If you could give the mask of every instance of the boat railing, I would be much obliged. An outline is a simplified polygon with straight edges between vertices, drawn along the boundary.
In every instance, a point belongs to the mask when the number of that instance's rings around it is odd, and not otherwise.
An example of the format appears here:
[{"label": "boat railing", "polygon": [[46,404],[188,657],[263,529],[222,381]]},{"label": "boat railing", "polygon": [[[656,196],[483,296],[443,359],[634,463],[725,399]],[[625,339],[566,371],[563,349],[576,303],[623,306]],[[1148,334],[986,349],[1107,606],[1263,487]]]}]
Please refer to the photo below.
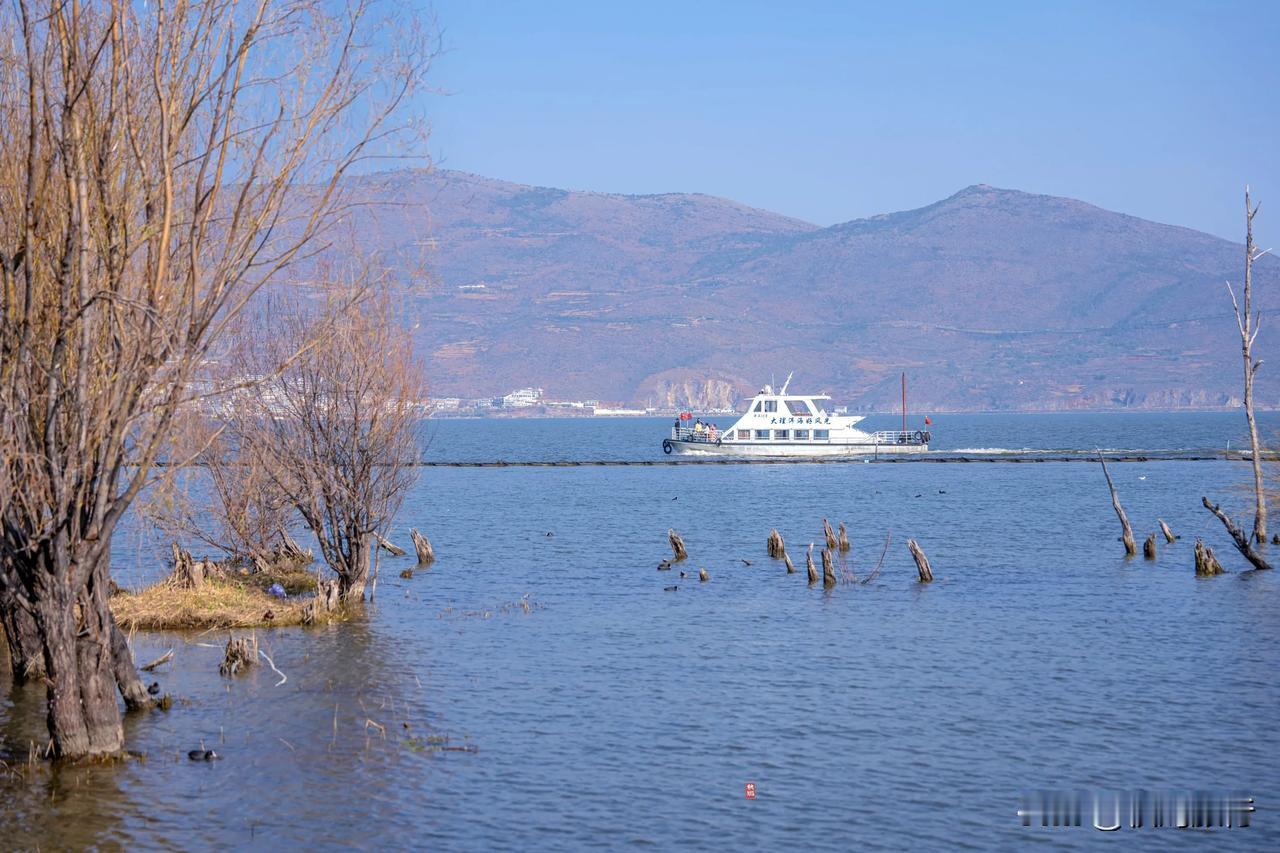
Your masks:
[{"label": "boat railing", "polygon": [[717,430],[714,434],[709,430],[696,431],[692,428],[678,428],[673,426],[671,438],[674,440],[684,441],[713,442],[718,438],[722,437],[724,434]]},{"label": "boat railing", "polygon": [[917,430],[915,431],[878,431],[873,433],[873,437],[876,444],[891,445],[926,445],[932,437],[928,431]]}]

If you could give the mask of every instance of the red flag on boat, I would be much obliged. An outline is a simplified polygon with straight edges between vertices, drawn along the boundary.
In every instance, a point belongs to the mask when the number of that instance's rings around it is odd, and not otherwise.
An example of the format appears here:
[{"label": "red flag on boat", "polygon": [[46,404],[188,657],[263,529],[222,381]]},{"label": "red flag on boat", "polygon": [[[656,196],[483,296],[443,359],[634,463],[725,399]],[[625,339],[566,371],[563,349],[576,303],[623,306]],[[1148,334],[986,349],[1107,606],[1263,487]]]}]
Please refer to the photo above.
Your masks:
[{"label": "red flag on boat", "polygon": [[924,421],[925,425],[931,425],[932,423],[931,419],[927,416],[925,416]]}]

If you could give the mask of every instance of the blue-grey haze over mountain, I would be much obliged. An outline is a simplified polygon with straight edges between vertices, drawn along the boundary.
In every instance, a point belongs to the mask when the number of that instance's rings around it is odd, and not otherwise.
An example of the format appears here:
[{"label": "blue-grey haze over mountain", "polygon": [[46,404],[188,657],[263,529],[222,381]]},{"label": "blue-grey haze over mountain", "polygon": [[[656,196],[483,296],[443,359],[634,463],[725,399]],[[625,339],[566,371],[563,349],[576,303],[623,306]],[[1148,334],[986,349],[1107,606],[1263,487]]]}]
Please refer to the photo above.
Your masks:
[{"label": "blue-grey haze over mountain", "polygon": [[502,3],[485,0],[437,0],[434,5],[448,51],[435,66],[434,82],[449,95],[425,103],[433,123],[432,153],[441,166],[529,184],[625,193],[704,192],[824,225],[927,205],[965,186],[982,183],[1086,200],[1101,207],[1239,240],[1242,232],[1242,187],[1249,181],[1264,204],[1257,225],[1261,245],[1280,239],[1280,69],[1273,52],[1280,35],[1280,4],[1259,2],[889,3]]}]

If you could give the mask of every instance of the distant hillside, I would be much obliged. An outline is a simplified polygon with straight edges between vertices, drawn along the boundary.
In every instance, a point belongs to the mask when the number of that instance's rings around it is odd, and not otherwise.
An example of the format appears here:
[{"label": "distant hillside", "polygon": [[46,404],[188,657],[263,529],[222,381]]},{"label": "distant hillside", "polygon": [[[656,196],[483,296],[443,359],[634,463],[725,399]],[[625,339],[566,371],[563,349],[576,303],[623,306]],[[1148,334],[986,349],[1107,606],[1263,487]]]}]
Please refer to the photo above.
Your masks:
[{"label": "distant hillside", "polygon": [[[535,384],[553,396],[699,407],[722,404],[794,369],[796,388],[822,389],[857,408],[895,409],[899,371],[908,371],[915,408],[935,410],[1044,410],[1097,408],[1199,408],[1231,405],[1240,387],[1238,342],[1223,281],[1241,279],[1243,246],[1188,229],[1149,222],[1068,199],[975,185],[928,207],[823,228],[717,198],[693,194],[630,196],[527,187],[454,171],[385,173],[360,179],[361,194],[382,204],[359,212],[361,240],[390,257],[425,257],[429,286],[415,288],[412,306],[436,396],[483,396]],[[1280,264],[1267,257],[1256,269],[1264,309],[1276,309]],[[1258,374],[1260,402],[1280,405],[1279,364]],[[1265,326],[1259,344],[1263,358],[1272,348]]]}]

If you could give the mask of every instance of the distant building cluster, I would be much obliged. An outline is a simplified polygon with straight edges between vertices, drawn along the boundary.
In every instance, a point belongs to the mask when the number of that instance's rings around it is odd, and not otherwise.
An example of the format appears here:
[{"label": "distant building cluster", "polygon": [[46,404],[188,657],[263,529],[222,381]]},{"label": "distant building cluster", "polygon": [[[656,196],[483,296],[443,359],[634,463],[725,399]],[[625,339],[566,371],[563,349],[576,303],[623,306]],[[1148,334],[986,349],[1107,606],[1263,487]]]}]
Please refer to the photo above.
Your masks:
[{"label": "distant building cluster", "polygon": [[631,408],[620,402],[592,400],[559,400],[547,398],[543,388],[530,387],[514,390],[500,397],[482,398],[437,397],[430,400],[428,408],[432,417],[508,417],[575,416],[591,417],[663,415],[671,413],[666,410],[654,408]]}]

